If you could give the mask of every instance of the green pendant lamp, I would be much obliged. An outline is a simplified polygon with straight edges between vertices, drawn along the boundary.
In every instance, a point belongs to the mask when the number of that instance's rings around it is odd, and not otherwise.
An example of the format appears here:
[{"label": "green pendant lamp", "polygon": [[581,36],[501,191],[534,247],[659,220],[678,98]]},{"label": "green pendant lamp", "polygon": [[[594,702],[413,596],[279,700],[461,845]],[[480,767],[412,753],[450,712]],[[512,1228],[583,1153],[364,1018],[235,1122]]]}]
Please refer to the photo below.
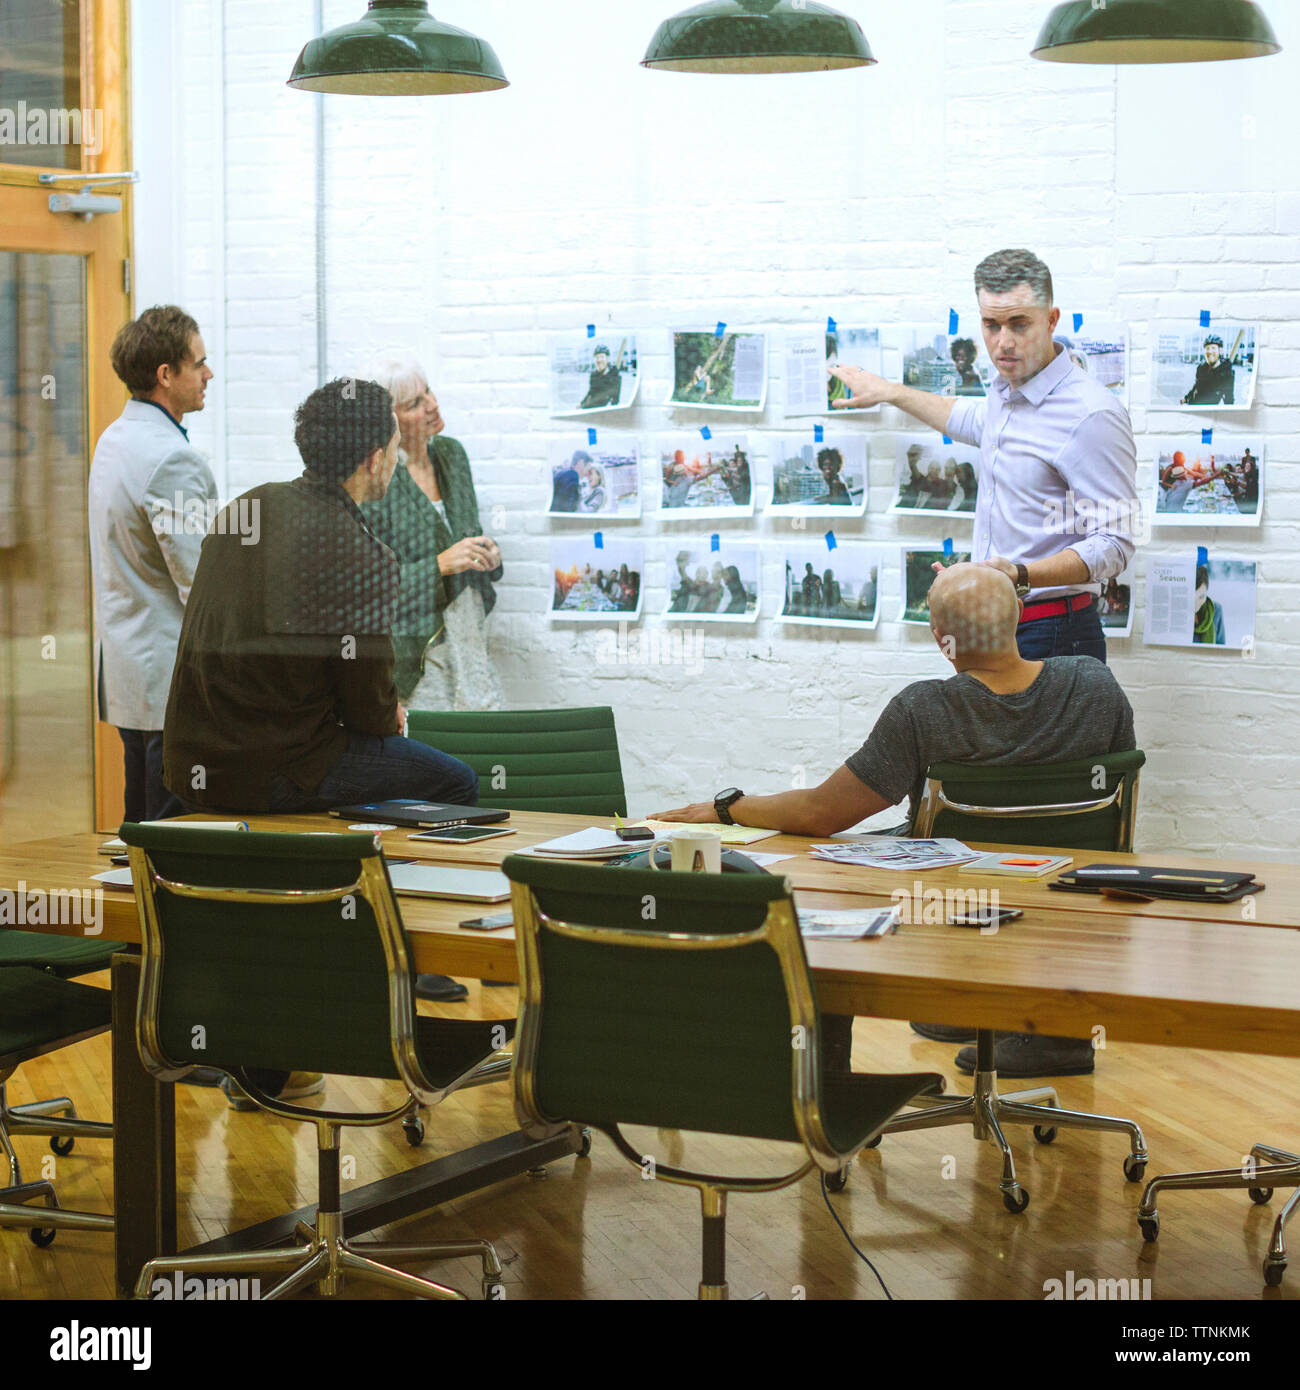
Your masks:
[{"label": "green pendant lamp", "polygon": [[1280,52],[1281,46],[1268,20],[1255,0],[1099,0],[1070,0],[1056,5],[1043,25],[1032,55],[1046,61],[1092,64],[1143,64],[1214,61],[1264,56]]},{"label": "green pendant lamp", "polygon": [[296,61],[288,86],[320,93],[395,96],[457,94],[501,89],[509,85],[496,54],[488,43],[465,31],[433,19],[424,0],[369,0],[368,12],[361,20],[329,31],[307,43]]},{"label": "green pendant lamp", "polygon": [[655,34],[641,64],[648,68],[710,73],[782,73],[816,71],[874,65],[876,61],[857,21],[813,0],[708,0],[662,22]]}]

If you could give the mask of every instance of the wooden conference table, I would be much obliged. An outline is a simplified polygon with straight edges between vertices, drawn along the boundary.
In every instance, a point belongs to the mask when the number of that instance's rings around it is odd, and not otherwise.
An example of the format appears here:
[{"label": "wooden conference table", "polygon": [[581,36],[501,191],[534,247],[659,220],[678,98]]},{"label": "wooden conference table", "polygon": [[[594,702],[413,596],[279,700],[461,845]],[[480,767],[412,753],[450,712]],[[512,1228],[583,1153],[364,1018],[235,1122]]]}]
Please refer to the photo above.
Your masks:
[{"label": "wooden conference table", "polygon": [[[1265,892],[1233,905],[1138,903],[1049,891],[1044,883],[939,870],[913,873],[853,868],[809,858],[807,838],[779,835],[752,848],[790,856],[770,869],[789,878],[802,905],[844,908],[882,904],[898,889],[998,889],[1002,904],[1023,908],[1025,917],[989,935],[929,921],[914,921],[890,937],[860,942],[809,941],[807,947],[822,1009],[833,1012],[1085,1037],[1100,1025],[1109,1039],[1300,1057],[1300,931],[1260,929],[1300,927],[1300,865],[1213,861],[1213,867],[1248,868],[1269,886]],[[176,1247],[173,1087],[153,1082],[139,1065],[133,1037],[139,958],[123,953],[113,964],[116,1264],[119,1293],[129,1292],[142,1261]],[[518,1131],[347,1193],[343,1203],[350,1234],[375,1228],[577,1151],[582,1137],[570,1126],[553,1138],[534,1142]],[[401,898],[416,970],[499,980],[516,980],[513,929],[486,933],[459,930],[459,921],[484,909],[462,902]],[[50,892],[92,887],[90,875],[106,867],[99,834],[83,834],[17,844],[0,856],[0,888]],[[519,848],[593,824],[592,818],[515,812],[508,823],[517,833],[466,847],[413,841],[403,829],[384,835],[387,855],[490,868]],[[298,1220],[312,1219],[309,1208],[208,1243],[190,1253],[212,1253],[286,1242]],[[133,896],[109,890],[105,891],[102,936],[130,943],[140,941]],[[252,829],[340,830],[344,822],[325,816],[253,817]],[[1167,854],[1128,856],[1088,852],[1075,862],[1139,862],[1209,867],[1207,860]],[[43,928],[79,936],[80,926]]]}]

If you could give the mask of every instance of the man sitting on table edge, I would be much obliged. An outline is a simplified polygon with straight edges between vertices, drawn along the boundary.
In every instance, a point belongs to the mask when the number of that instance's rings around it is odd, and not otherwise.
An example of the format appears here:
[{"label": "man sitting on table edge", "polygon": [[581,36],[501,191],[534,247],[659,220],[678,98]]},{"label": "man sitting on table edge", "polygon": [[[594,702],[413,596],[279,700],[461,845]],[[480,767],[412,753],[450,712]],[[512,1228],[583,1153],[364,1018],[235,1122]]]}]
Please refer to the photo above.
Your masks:
[{"label": "man sitting on table edge", "polygon": [[[947,679],[915,681],[890,700],[863,746],[819,786],[757,797],[730,788],[715,800],[655,813],[653,819],[680,822],[725,822],[823,838],[845,830],[909,797],[911,822],[922,797],[927,767],[936,762],[1007,765],[1058,763],[1136,748],[1131,704],[1106,665],[1089,655],[1030,661],[1018,655],[1017,627],[1023,606],[1009,577],[992,566],[966,563],[940,571],[930,591],[931,633],[958,674]],[[1026,1034],[999,1034],[996,1050],[996,1071],[1009,1077],[1092,1073],[1095,1055],[1090,1041]],[[823,1017],[828,1068],[847,1070],[851,1041],[851,1018]],[[915,1031],[938,1042],[974,1039],[974,1030],[913,1022]],[[968,1074],[975,1070],[975,1047],[960,1050],[955,1065]]]},{"label": "man sitting on table edge", "polygon": [[[397,559],[368,529],[359,504],[384,497],[397,467],[399,432],[391,394],[376,382],[338,379],[314,391],[297,409],[294,434],[305,472],[292,482],[263,484],[228,505],[204,540],[182,624],[163,730],[163,769],[166,785],[190,810],[233,813],[307,813],[388,798],[413,798],[473,807],[478,801],[478,776],[467,764],[402,734],[406,716],[396,697],[391,629],[400,579]],[[447,977],[421,975],[415,988],[419,998],[463,999],[468,989]],[[260,518],[258,544],[249,545],[226,515],[242,507]],[[287,1095],[274,1084],[265,1084],[268,1093]]]}]

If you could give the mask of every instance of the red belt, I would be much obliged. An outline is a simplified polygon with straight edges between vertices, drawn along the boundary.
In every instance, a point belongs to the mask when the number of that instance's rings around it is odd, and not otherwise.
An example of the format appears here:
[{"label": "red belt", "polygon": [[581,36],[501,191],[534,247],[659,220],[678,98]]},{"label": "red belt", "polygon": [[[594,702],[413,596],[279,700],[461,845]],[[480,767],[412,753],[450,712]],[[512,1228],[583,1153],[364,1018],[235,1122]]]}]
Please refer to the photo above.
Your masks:
[{"label": "red belt", "polygon": [[1026,605],[1020,620],[1020,625],[1050,617],[1063,616],[1072,611],[1078,611],[1090,607],[1094,600],[1094,595],[1087,593],[1081,593],[1070,597],[1051,600],[1046,600]]}]

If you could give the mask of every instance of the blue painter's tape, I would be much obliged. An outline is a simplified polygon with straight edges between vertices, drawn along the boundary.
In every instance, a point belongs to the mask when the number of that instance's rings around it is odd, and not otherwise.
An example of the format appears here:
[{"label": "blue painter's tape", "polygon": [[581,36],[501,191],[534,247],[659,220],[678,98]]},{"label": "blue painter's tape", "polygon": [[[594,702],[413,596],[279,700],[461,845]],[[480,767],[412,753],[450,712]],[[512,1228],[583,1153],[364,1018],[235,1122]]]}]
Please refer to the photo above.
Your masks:
[{"label": "blue painter's tape", "polygon": [[715,337],[721,339],[725,335],[727,327],[726,323],[722,321],[718,321],[715,331]]},{"label": "blue painter's tape", "polygon": [[586,328],[586,334],[589,339],[593,339],[596,334],[596,329],[594,324],[588,324]]},{"label": "blue painter's tape", "polygon": [[1197,567],[1208,566],[1208,551],[1206,547],[1202,546],[1197,548]]},{"label": "blue painter's tape", "polygon": [[942,436],[944,446],[951,446],[953,443],[953,439],[946,435]]},{"label": "blue painter's tape", "polygon": [[589,446],[595,446],[597,443],[597,430],[593,427],[588,427],[587,432],[587,437]]},{"label": "blue painter's tape", "polygon": [[720,538],[719,534],[715,533],[711,535],[710,542],[710,548],[711,552],[720,552]]},{"label": "blue painter's tape", "polygon": [[816,424],[814,427],[814,438],[815,442],[820,443],[824,442],[824,429],[822,425]]},{"label": "blue painter's tape", "polygon": [[836,334],[838,331],[836,320],[832,316],[828,316],[827,323],[827,334]]},{"label": "blue painter's tape", "polygon": [[705,441],[712,439],[711,429],[707,426],[705,426],[700,428],[700,434]]},{"label": "blue painter's tape", "polygon": [[832,551],[837,548],[837,542],[833,530],[830,530],[824,534],[828,550]]},{"label": "blue painter's tape", "polygon": [[594,534],[594,543],[597,550],[603,549],[603,533],[599,531]]},{"label": "blue painter's tape", "polygon": [[950,308],[948,332],[951,337],[958,333],[959,320],[959,316],[956,310]]},{"label": "blue painter's tape", "polygon": [[1200,313],[1200,326],[1203,328],[1209,328],[1211,325],[1211,312],[1203,309]]},{"label": "blue painter's tape", "polygon": [[1080,332],[1082,328],[1084,317],[1082,313],[1074,313],[1073,318],[1073,326],[1075,334]]},{"label": "blue painter's tape", "polygon": [[1209,445],[1213,443],[1213,428],[1207,428],[1202,430],[1201,435],[1202,444]]},{"label": "blue painter's tape", "polygon": [[950,561],[953,557],[954,553],[954,544],[952,538],[946,538],[943,543],[943,552],[946,561]]}]

